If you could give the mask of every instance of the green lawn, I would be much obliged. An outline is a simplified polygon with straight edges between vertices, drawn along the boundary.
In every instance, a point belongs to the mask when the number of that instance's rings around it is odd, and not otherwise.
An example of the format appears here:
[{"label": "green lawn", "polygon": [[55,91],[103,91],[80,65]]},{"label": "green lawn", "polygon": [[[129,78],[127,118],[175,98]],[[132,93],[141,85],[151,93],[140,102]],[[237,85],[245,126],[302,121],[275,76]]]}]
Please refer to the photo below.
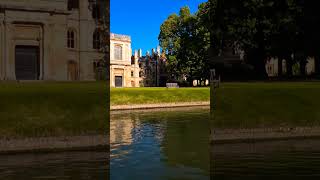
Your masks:
[{"label": "green lawn", "polygon": [[31,137],[46,136],[86,135],[91,134],[106,134],[109,127],[107,116],[107,88],[106,83],[102,82],[56,83],[52,83],[48,82],[44,83],[0,83],[0,137],[3,138],[7,137],[11,138],[33,136]]},{"label": "green lawn", "polygon": [[111,105],[115,105],[138,104],[149,104],[160,103],[181,102],[204,101],[210,101],[210,95],[209,88],[154,88],[150,88],[144,87],[146,88],[111,88],[111,94],[110,101]]},{"label": "green lawn", "polygon": [[[45,82],[47,83],[0,83],[0,138],[51,136],[84,135],[93,134],[103,134],[107,133],[109,128],[107,102],[107,87],[105,82],[53,83]],[[215,113],[215,117],[212,122],[213,127],[256,127],[285,126],[303,126],[320,125],[320,83],[222,83],[217,92],[217,105]],[[176,89],[156,88],[111,88],[111,105],[155,103],[178,102],[205,101],[209,101],[209,88],[180,88]]]},{"label": "green lawn", "polygon": [[221,86],[217,91],[217,105],[215,113],[214,112],[215,117],[212,122],[212,126],[220,128],[243,127],[256,127],[289,126],[311,126],[320,125],[320,83],[315,82],[297,83],[291,82],[293,83],[222,83]]}]

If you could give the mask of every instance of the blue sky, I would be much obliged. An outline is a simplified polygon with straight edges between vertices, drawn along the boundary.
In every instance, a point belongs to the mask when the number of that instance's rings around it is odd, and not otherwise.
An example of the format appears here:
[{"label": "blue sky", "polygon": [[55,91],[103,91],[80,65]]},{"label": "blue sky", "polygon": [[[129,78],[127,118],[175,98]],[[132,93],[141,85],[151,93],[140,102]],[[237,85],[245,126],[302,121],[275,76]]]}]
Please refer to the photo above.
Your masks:
[{"label": "blue sky", "polygon": [[123,34],[131,36],[133,50],[141,48],[144,55],[148,49],[150,52],[152,48],[156,48],[158,44],[158,37],[160,30],[160,26],[165,19],[172,13],[178,13],[180,8],[186,5],[190,7],[192,14],[196,11],[199,4],[208,0],[110,0],[110,28],[112,33]]}]

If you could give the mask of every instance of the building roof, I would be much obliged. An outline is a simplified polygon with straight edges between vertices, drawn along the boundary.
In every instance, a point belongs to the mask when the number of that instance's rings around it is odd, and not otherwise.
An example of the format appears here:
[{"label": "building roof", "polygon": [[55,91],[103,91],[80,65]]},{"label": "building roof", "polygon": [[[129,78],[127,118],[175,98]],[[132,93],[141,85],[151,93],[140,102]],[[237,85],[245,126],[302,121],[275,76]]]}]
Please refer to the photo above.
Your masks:
[{"label": "building roof", "polygon": [[111,40],[126,41],[131,42],[131,37],[127,35],[118,34],[112,33],[110,33],[110,40]]}]

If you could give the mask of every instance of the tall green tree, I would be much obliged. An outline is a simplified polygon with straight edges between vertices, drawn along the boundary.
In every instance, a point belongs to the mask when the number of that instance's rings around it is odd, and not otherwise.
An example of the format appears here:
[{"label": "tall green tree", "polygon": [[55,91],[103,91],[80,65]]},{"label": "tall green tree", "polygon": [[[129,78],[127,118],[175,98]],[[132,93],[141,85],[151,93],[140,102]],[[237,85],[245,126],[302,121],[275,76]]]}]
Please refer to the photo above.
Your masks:
[{"label": "tall green tree", "polygon": [[[294,60],[290,57],[292,53],[301,51],[302,38],[301,21],[299,25],[299,19],[303,14],[299,0],[210,0],[211,27],[213,27],[211,30],[211,45],[213,50],[219,49],[223,49],[225,41],[231,41],[245,51],[247,63],[248,63],[254,66],[256,71],[256,77],[262,78],[266,78],[265,61],[269,56],[276,56],[287,59],[288,65],[292,66]],[[291,73],[290,69],[288,66],[288,73]]]},{"label": "tall green tree", "polygon": [[176,58],[176,54],[179,48],[180,42],[180,38],[179,38],[177,29],[178,27],[178,22],[179,16],[176,14],[172,14],[167,18],[161,26],[160,28],[159,41],[160,45],[165,52],[167,56],[167,60],[168,64],[167,70],[169,74],[169,78],[171,79],[176,77],[179,75],[178,68],[178,62]]},{"label": "tall green tree", "polygon": [[180,80],[185,77],[191,86],[192,81],[196,79],[203,80],[206,78],[208,69],[206,65],[207,61],[207,57],[209,45],[209,34],[208,27],[204,24],[208,7],[204,4],[199,5],[199,11],[195,14],[191,14],[189,7],[182,7],[180,10],[179,15],[175,14],[170,15],[165,22],[161,25],[159,37],[160,45],[167,53],[168,65],[168,69],[170,74],[173,79]]}]

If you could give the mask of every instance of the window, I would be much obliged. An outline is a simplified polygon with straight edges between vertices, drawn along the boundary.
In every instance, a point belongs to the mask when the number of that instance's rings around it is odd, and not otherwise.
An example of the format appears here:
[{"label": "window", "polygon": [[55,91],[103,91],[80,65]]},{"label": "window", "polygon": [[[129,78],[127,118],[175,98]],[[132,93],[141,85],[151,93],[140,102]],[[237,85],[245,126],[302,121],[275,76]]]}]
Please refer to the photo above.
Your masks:
[{"label": "window", "polygon": [[135,76],[134,75],[134,72],[132,70],[131,72],[131,77]]},{"label": "window", "polygon": [[98,66],[99,63],[95,61],[93,63],[93,72],[97,72],[98,67],[99,65]]},{"label": "window", "polygon": [[104,74],[106,69],[105,68],[104,64],[102,60],[96,59],[98,60],[94,60],[93,63],[93,72],[95,76],[95,79],[98,80],[105,80],[105,74]]},{"label": "window", "polygon": [[68,0],[68,9],[69,11],[73,9],[78,9],[79,7],[79,0]]},{"label": "window", "polygon": [[100,20],[101,18],[101,13],[100,9],[101,7],[99,3],[95,3],[94,5],[93,3],[92,10],[92,17],[97,20]]},{"label": "window", "polygon": [[96,71],[99,69],[103,68],[104,66],[103,67],[103,62],[100,60],[94,60],[93,63],[93,70]]},{"label": "window", "polygon": [[95,30],[94,34],[93,35],[93,49],[100,49],[101,47],[101,38],[100,34],[98,30]]},{"label": "window", "polygon": [[67,40],[68,48],[75,48],[75,32],[72,30],[68,30],[67,35]]},{"label": "window", "polygon": [[114,48],[114,58],[117,60],[122,60],[122,46],[118,45],[117,44]]}]

